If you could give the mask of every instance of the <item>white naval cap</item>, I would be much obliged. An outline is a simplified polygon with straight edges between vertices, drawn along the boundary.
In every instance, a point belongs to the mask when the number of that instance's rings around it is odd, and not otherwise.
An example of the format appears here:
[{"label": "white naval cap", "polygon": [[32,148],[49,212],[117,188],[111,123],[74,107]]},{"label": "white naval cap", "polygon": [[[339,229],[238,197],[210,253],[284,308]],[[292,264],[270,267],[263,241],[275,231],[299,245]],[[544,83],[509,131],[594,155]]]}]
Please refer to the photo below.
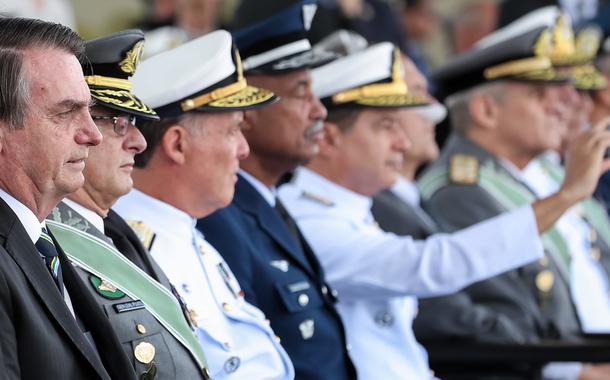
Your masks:
[{"label": "white naval cap", "polygon": [[403,107],[420,106],[428,103],[425,99],[415,96],[408,91],[400,52],[394,45],[388,42],[384,42],[369,47],[365,49],[343,57],[312,71],[312,87],[313,91],[329,109],[346,106],[385,107]]},{"label": "white naval cap", "polygon": [[231,35],[227,31],[219,30],[195,39],[180,46],[151,57],[142,62],[132,79],[134,92],[157,112],[161,118],[174,117],[192,110],[211,112],[242,110],[256,108],[275,101],[277,97],[270,91],[247,85],[238,51],[234,48]]},{"label": "white naval cap", "polygon": [[[481,49],[501,43],[541,27],[551,28],[562,14],[562,11],[556,6],[551,5],[537,9],[515,20],[503,27],[480,39],[474,46],[475,49]],[[563,16],[570,18],[567,14]]]}]

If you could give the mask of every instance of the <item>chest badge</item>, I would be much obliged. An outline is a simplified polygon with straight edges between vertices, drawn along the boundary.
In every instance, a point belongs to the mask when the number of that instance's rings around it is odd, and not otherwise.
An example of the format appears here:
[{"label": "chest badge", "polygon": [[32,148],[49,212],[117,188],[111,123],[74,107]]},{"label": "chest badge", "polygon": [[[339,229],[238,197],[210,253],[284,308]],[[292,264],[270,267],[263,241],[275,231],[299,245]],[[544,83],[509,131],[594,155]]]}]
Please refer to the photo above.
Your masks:
[{"label": "chest badge", "polygon": [[288,261],[284,260],[272,260],[271,262],[270,260],[270,265],[281,271],[285,273],[288,272],[289,268],[289,264]]},{"label": "chest badge", "polygon": [[113,300],[119,299],[124,297],[125,293],[112,284],[106,280],[101,278],[94,275],[90,275],[89,278],[90,283],[91,283],[96,291],[105,298]]},{"label": "chest badge", "polygon": [[314,320],[308,319],[299,324],[299,329],[304,340],[307,340],[312,338],[314,334],[315,326]]}]

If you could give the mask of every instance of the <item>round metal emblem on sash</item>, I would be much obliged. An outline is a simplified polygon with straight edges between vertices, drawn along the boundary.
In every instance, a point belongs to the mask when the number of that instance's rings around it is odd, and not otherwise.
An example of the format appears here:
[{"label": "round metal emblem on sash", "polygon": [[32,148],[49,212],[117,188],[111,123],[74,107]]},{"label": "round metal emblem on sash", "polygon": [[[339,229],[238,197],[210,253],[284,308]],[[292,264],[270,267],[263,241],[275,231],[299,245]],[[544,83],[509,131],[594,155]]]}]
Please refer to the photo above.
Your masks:
[{"label": "round metal emblem on sash", "polygon": [[546,293],[550,291],[552,288],[554,284],[554,274],[549,270],[544,270],[537,274],[535,281],[536,285],[536,286],[539,290]]},{"label": "round metal emblem on sash", "polygon": [[134,355],[136,359],[140,362],[144,364],[148,364],[154,359],[156,351],[155,347],[151,344],[147,342],[141,342],[135,347],[134,351]]}]

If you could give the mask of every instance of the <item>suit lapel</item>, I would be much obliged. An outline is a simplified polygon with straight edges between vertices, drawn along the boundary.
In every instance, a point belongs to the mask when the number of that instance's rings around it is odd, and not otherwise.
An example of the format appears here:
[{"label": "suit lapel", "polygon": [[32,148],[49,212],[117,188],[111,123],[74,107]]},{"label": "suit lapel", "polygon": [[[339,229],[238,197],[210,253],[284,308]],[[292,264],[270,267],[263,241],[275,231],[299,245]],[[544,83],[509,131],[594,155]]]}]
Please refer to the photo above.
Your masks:
[{"label": "suit lapel", "polygon": [[262,230],[288,253],[289,256],[305,270],[311,273],[312,269],[287,226],[275,209],[270,206],[254,187],[249,184],[243,177],[239,176],[234,199],[234,204],[245,212],[253,216],[257,221]]},{"label": "suit lapel", "polygon": [[[37,250],[14,213],[4,202],[0,200],[0,215],[9,219],[10,230],[0,232],[6,236],[6,249],[23,272],[33,289],[52,316],[58,323],[84,357],[85,357],[103,379],[110,379],[98,357],[78,326],[76,321],[68,309],[51,276],[46,269]],[[67,263],[62,260],[62,273]]]}]

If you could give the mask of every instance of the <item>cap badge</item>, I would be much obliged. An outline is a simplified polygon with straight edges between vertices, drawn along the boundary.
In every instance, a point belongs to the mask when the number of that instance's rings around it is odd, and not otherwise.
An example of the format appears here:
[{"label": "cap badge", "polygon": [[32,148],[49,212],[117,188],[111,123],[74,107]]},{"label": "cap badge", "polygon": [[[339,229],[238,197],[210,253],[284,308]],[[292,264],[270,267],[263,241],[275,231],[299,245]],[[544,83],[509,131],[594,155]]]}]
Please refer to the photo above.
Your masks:
[{"label": "cap badge", "polygon": [[118,64],[121,70],[127,74],[132,75],[135,73],[136,69],[140,62],[143,52],[144,41],[140,41],[134,45],[127,53],[125,58]]}]

